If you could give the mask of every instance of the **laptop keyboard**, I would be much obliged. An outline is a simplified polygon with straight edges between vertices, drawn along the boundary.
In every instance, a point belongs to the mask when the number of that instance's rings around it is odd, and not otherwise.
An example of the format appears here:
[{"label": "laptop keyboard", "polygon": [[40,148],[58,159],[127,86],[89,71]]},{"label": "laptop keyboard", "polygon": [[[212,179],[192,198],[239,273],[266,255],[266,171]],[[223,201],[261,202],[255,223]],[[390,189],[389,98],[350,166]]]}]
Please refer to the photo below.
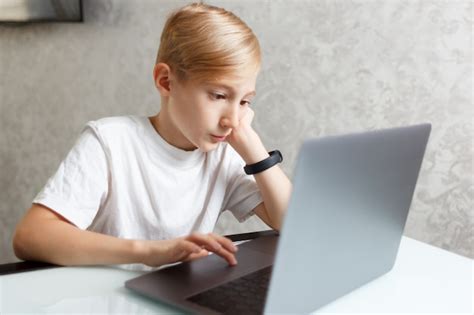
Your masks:
[{"label": "laptop keyboard", "polygon": [[187,299],[199,305],[207,307],[223,314],[230,314],[234,315],[241,314],[249,315],[254,314],[262,314],[267,290],[272,270],[272,265],[240,278],[230,281],[219,286],[190,297]]}]

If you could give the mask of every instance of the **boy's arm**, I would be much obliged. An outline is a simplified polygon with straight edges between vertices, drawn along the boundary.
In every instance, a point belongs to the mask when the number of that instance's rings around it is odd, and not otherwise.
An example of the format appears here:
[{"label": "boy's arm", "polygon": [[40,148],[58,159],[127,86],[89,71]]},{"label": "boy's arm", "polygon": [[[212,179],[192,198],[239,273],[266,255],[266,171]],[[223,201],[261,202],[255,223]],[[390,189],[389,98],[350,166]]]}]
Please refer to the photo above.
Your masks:
[{"label": "boy's arm", "polygon": [[81,230],[56,213],[41,205],[34,203],[17,227],[15,233],[13,241],[13,245],[16,256],[20,259],[42,261],[63,265],[107,264],[106,263],[114,264],[131,263],[140,261],[136,245],[133,240],[125,240],[102,234]]},{"label": "boy's arm", "polygon": [[[277,165],[257,174],[253,175],[261,193],[263,202],[256,207],[254,211],[266,224],[276,230],[280,230],[282,225],[283,220],[290,198],[292,187],[291,182],[278,165]],[[269,155],[260,138],[250,125],[255,113],[248,107],[248,113],[241,121],[238,128],[234,129],[228,139],[229,143],[243,159],[247,165],[256,163],[268,157]]]},{"label": "boy's arm", "polygon": [[260,203],[253,211],[268,225],[274,229],[279,231],[282,227],[284,216],[285,216],[291,193],[292,186],[289,180],[278,165],[276,165],[264,171],[254,175],[255,178],[264,202]]},{"label": "boy's arm", "polygon": [[14,250],[17,257],[24,260],[31,260],[48,262],[61,265],[84,265],[141,263],[151,266],[158,266],[184,260],[190,260],[205,256],[211,251],[219,255],[225,259],[233,266],[236,262],[234,254],[236,248],[229,239],[213,234],[193,234],[185,237],[168,240],[129,240],[85,230],[81,230],[53,211],[39,204],[33,204],[23,219],[18,225],[15,232],[13,243]]}]

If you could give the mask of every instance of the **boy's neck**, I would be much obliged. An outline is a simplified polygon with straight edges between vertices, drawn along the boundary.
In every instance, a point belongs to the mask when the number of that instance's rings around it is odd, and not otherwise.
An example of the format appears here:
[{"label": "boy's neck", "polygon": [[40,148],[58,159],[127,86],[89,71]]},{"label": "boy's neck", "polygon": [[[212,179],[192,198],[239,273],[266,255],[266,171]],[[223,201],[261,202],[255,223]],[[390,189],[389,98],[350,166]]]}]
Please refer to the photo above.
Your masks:
[{"label": "boy's neck", "polygon": [[[158,114],[149,118],[149,119],[155,130],[166,142],[175,147],[182,150],[188,151],[192,151],[197,148],[194,146],[190,147],[189,142],[179,130],[172,123],[168,113],[165,108],[167,107],[162,105],[162,108]],[[185,139],[183,140],[179,139]]]}]

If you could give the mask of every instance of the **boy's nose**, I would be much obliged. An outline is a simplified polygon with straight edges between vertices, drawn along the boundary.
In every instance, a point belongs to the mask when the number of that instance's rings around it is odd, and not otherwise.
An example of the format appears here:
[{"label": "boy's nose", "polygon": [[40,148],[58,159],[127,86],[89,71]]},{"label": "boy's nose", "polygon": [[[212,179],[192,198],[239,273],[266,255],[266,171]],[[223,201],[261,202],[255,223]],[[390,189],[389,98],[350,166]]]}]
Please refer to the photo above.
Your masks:
[{"label": "boy's nose", "polygon": [[224,127],[231,128],[235,128],[239,126],[239,107],[235,106],[232,106],[225,114],[222,118],[221,121],[221,125]]}]

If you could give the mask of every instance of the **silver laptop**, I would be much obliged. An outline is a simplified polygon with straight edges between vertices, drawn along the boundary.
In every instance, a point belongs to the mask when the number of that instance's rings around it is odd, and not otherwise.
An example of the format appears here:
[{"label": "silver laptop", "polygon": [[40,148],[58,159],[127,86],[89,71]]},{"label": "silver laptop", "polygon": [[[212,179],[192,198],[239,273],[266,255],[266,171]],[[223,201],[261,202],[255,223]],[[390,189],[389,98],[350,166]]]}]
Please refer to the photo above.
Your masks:
[{"label": "silver laptop", "polygon": [[149,297],[194,313],[211,314],[309,313],[390,271],[394,264],[409,210],[431,128],[430,123],[406,127],[306,140],[303,144],[299,154],[293,184],[293,193],[280,235],[266,235],[241,244],[236,255],[239,264],[231,268],[220,256],[212,255],[190,262],[186,262],[146,274],[125,282],[127,288]]}]

